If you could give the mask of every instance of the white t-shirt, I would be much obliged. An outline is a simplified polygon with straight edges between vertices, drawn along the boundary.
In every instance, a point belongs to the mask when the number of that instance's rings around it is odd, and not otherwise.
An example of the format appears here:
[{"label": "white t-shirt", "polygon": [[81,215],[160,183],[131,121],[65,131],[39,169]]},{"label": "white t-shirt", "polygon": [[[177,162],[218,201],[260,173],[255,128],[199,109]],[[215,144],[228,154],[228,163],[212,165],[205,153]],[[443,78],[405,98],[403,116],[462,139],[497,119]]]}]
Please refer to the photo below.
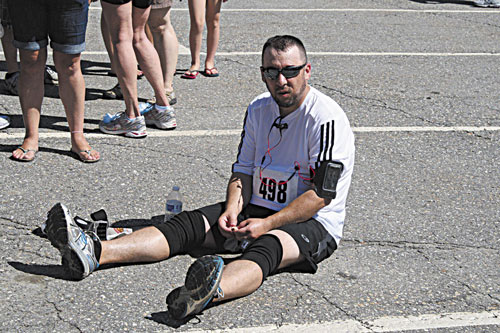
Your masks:
[{"label": "white t-shirt", "polygon": [[345,215],[345,205],[354,164],[354,136],[345,113],[336,102],[311,86],[311,88],[301,106],[284,118],[280,118],[279,107],[268,92],[260,95],[250,103],[245,116],[243,131],[236,162],[232,165],[233,172],[238,172],[253,176],[253,185],[250,203],[278,211],[285,207],[298,196],[312,188],[312,173],[310,169],[316,169],[322,161],[342,162],[343,170],[337,185],[337,194],[330,204],[317,212],[313,218],[320,222],[339,244],[341,238]]}]

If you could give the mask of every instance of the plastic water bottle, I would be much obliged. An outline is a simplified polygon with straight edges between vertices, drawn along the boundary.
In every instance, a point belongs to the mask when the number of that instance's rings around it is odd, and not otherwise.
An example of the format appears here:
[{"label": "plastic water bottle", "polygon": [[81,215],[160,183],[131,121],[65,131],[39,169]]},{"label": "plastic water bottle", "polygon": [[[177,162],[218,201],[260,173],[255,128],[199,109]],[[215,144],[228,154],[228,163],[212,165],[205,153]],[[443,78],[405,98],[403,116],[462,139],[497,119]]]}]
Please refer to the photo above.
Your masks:
[{"label": "plastic water bottle", "polygon": [[172,191],[168,194],[166,202],[166,207],[164,221],[165,222],[169,220],[174,216],[182,211],[182,197],[178,186],[173,186]]}]

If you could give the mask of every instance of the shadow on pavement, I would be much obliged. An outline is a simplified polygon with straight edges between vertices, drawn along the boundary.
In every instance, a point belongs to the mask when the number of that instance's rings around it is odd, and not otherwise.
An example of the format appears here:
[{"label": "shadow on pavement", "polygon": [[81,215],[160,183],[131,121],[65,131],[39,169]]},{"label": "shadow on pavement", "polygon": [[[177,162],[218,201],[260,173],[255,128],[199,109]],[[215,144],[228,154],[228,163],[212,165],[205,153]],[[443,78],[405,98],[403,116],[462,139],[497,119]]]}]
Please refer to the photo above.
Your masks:
[{"label": "shadow on pavement", "polygon": [[418,3],[427,4],[435,4],[440,3],[444,4],[446,3],[463,5],[467,5],[473,7],[475,7],[472,0],[471,1],[461,0],[410,0],[410,1]]}]

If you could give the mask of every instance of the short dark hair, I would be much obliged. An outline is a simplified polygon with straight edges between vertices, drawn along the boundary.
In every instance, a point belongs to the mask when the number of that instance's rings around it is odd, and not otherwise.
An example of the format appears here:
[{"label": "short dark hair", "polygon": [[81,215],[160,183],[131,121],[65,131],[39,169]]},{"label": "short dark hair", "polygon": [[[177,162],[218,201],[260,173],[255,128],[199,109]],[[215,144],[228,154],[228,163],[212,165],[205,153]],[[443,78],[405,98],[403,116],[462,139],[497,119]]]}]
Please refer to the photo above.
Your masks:
[{"label": "short dark hair", "polygon": [[289,35],[278,35],[268,39],[265,43],[262,50],[262,63],[264,59],[264,54],[267,48],[271,48],[282,52],[287,50],[294,46],[297,46],[305,61],[307,64],[307,54],[304,46],[300,39],[296,37]]}]

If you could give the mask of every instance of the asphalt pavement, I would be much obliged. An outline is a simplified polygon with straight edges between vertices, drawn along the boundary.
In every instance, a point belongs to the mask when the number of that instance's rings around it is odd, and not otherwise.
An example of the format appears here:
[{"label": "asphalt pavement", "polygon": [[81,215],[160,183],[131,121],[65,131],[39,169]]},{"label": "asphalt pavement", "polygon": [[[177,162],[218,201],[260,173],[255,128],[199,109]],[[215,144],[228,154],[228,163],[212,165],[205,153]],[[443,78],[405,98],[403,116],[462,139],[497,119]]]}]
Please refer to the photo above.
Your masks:
[{"label": "asphalt pavement", "polygon": [[[353,332],[409,331],[454,332],[500,332],[500,56],[500,9],[474,7],[471,1],[326,1],[229,1],[223,4],[220,43],[216,60],[221,77],[183,80],[177,74],[174,83],[178,129],[171,131],[149,129],[146,140],[100,134],[97,124],[105,113],[122,111],[124,102],[102,99],[102,92],[116,84],[116,79],[106,75],[110,65],[100,33],[100,4],[91,4],[86,51],[81,57],[86,85],[85,131],[91,145],[102,153],[102,161],[92,165],[83,164],[69,154],[70,143],[67,122],[56,88],[47,86],[40,128],[40,151],[33,163],[20,163],[10,159],[11,152],[22,142],[24,132],[18,97],[0,90],[0,114],[11,117],[12,126],[0,131],[0,332],[135,332],[228,330],[246,332],[282,331]],[[266,90],[259,73],[261,47],[268,37],[278,34],[293,34],[304,41],[312,67],[311,85],[336,100],[344,109],[356,134],[356,162],[348,203],[344,237],[337,251],[321,265],[316,275],[287,273],[271,276],[253,295],[207,309],[200,315],[183,322],[173,321],[168,314],[164,297],[182,282],[193,257],[181,256],[159,263],[104,268],[80,282],[66,280],[58,251],[38,232],[50,207],[61,201],[75,214],[88,219],[90,213],[104,207],[112,222],[130,226],[146,225],[163,214],[166,196],[174,184],[180,186],[186,210],[224,200],[226,185],[236,153],[244,114],[249,101]],[[190,67],[187,1],[175,2],[172,19],[181,47],[177,73]],[[144,78],[138,82],[140,98],[150,98],[153,92]],[[5,58],[0,52],[1,78],[6,72]]]}]

